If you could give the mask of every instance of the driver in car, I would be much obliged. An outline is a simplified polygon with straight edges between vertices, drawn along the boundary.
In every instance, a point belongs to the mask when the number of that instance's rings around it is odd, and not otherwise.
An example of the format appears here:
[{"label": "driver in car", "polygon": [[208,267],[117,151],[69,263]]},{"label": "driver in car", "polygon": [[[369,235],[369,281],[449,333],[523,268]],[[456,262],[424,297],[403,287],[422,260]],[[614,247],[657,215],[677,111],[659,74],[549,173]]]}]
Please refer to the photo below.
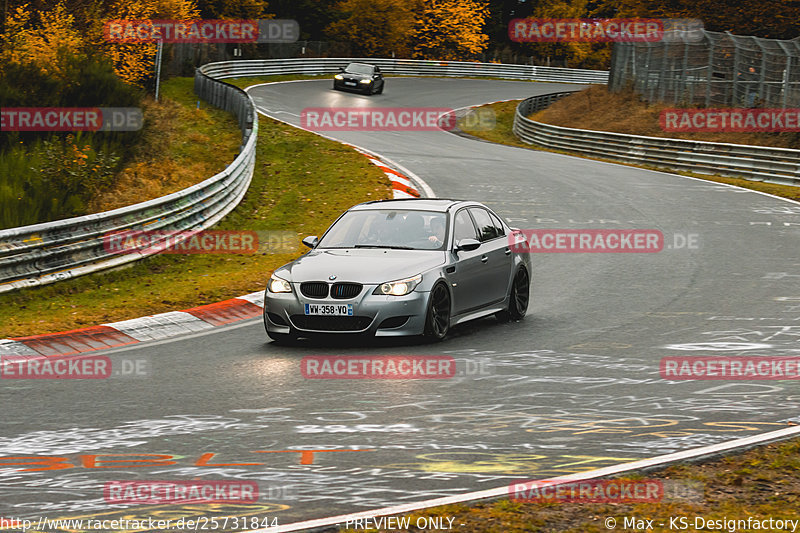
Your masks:
[{"label": "driver in car", "polygon": [[430,226],[431,234],[428,239],[432,243],[433,243],[438,247],[442,245],[444,241],[445,235],[445,226],[444,222],[441,217],[435,217],[430,220]]}]

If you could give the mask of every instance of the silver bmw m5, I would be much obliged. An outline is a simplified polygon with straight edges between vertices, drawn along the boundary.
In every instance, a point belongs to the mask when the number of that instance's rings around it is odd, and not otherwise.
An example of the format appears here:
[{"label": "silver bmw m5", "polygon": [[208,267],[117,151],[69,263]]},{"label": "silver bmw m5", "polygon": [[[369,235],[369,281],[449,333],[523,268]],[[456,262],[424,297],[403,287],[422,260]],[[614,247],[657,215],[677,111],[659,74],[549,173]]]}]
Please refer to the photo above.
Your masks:
[{"label": "silver bmw m5", "polygon": [[525,240],[522,233],[510,227],[490,209],[477,202],[437,199],[378,200],[357,205],[344,212],[321,237],[306,237],[302,242],[312,249],[298,259],[275,270],[265,292],[264,321],[268,336],[277,341],[291,341],[299,337],[328,333],[360,333],[377,336],[425,335],[434,340],[444,339],[452,325],[493,314],[501,320],[520,320],[527,312],[531,274],[531,259],[528,253],[514,253],[512,243]]}]

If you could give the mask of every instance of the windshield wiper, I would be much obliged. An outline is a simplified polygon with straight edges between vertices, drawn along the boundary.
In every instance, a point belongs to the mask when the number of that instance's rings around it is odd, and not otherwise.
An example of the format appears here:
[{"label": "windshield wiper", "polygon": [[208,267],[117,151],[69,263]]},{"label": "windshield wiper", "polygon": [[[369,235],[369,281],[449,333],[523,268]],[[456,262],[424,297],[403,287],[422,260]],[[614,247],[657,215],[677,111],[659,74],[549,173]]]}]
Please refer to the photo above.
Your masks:
[{"label": "windshield wiper", "polygon": [[385,248],[389,249],[408,250],[414,250],[415,248],[407,246],[397,245],[381,245],[359,244],[355,244],[353,248]]}]

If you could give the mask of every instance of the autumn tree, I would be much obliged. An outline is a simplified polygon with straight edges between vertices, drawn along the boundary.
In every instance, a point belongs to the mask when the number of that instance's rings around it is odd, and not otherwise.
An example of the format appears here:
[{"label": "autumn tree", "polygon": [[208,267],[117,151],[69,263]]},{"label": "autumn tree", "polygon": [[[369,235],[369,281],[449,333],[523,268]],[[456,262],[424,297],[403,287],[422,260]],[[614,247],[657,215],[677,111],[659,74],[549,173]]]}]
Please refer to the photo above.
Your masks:
[{"label": "autumn tree", "polygon": [[484,0],[422,0],[422,4],[416,13],[414,25],[410,33],[412,57],[420,59],[438,59],[449,60],[468,59],[484,51],[488,43],[488,37],[483,31],[483,26],[489,15],[488,2]]},{"label": "autumn tree", "polygon": [[367,57],[386,57],[394,54],[407,57],[409,33],[414,23],[414,14],[413,9],[418,2],[409,2],[405,0],[343,0],[335,6],[335,10],[342,18],[326,27],[326,35],[332,40],[348,40],[355,55]]},{"label": "autumn tree", "polygon": [[104,11],[104,16],[96,21],[89,30],[94,45],[110,59],[118,76],[130,83],[140,85],[153,74],[157,47],[156,43],[145,42],[129,43],[112,42],[105,39],[104,26],[108,20],[155,20],[164,19],[185,21],[199,19],[199,13],[194,0],[116,0]]},{"label": "autumn tree", "polygon": [[0,55],[0,67],[12,63],[32,65],[44,74],[57,78],[64,78],[63,58],[69,55],[77,55],[85,45],[84,37],[76,30],[74,17],[67,10],[62,0],[50,10],[40,11],[34,15],[26,4],[17,7],[7,19],[4,33],[0,37],[3,46]]},{"label": "autumn tree", "polygon": [[[545,58],[552,58],[570,67],[597,68],[606,68],[610,62],[611,50],[611,43],[574,42],[565,41],[563,42],[524,43],[522,50],[543,60]],[[574,19],[598,17],[591,9],[588,0],[544,0],[536,5],[530,16],[536,18]]]},{"label": "autumn tree", "polygon": [[79,12],[70,11],[69,7],[76,7],[77,2],[67,3],[63,0],[59,0],[52,7],[41,9],[34,15],[28,4],[18,5],[6,19],[5,30],[0,39],[2,46],[0,57],[3,65],[11,63],[33,65],[49,76],[63,77],[66,58],[80,55],[87,56],[101,55],[111,62],[116,74],[128,83],[141,86],[153,73],[156,43],[119,43],[107,41],[104,35],[104,24],[110,20],[136,20],[159,19],[192,20],[200,16],[194,0],[113,0],[82,5]]},{"label": "autumn tree", "polygon": [[722,32],[729,31],[734,34],[779,39],[792,39],[800,36],[800,2],[795,0],[612,0],[601,0],[597,6],[597,11],[614,17],[673,18],[692,18],[701,20],[706,30]]},{"label": "autumn tree", "polygon": [[268,3],[264,0],[198,0],[197,5],[201,17],[205,19],[258,19],[273,18],[268,12]]}]

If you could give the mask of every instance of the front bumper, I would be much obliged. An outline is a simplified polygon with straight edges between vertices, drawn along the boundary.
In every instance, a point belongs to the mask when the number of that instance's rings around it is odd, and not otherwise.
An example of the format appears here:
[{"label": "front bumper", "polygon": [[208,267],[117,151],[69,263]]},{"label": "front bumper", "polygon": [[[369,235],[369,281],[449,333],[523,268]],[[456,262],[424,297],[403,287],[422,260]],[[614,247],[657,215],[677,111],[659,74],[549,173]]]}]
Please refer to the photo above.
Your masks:
[{"label": "front bumper", "polygon": [[[364,334],[378,336],[393,336],[422,335],[424,330],[429,292],[420,292],[416,290],[403,296],[372,295],[376,285],[365,285],[360,294],[354,298],[346,299],[337,299],[329,298],[319,299],[306,297],[299,293],[299,284],[292,283],[293,293],[275,293],[265,292],[264,309],[265,326],[269,332],[281,334],[295,333],[301,336],[305,334]],[[305,303],[316,304],[353,304],[353,317],[336,317],[308,316],[304,314]]]},{"label": "front bumper", "polygon": [[[360,83],[359,80],[351,80],[347,79],[339,80],[334,79],[334,88],[336,89],[362,92],[373,87],[373,82],[367,83]],[[347,83],[355,83],[355,85],[350,85]]]}]

